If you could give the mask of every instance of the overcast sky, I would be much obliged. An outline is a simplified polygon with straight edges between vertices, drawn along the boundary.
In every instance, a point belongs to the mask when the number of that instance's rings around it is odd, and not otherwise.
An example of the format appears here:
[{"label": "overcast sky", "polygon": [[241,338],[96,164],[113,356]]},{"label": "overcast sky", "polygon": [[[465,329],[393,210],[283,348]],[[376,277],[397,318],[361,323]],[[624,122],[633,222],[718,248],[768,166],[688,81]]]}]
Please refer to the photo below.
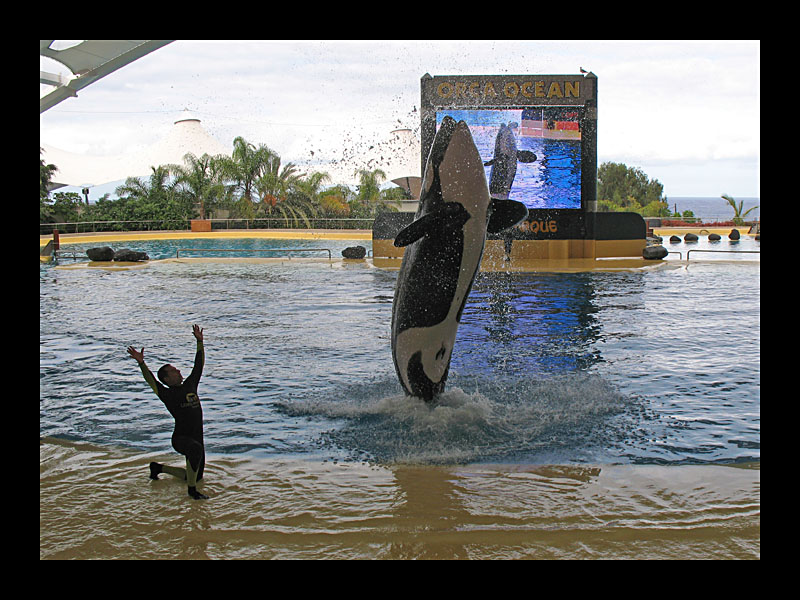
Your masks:
[{"label": "overcast sky", "polygon": [[[237,135],[255,144],[266,144],[288,162],[325,169],[323,164],[387,139],[392,129],[410,128],[419,136],[420,77],[424,75],[539,74],[576,74],[581,66],[598,76],[598,162],[613,161],[639,167],[664,185],[666,196],[759,196],[760,126],[759,101],[760,74],[758,41],[663,42],[553,41],[538,42],[484,41],[342,41],[312,42],[175,41],[98,81],[40,115],[40,141],[68,151],[90,155],[115,155],[140,150],[163,137],[184,107],[199,116],[205,129],[228,147]],[[55,62],[40,57],[41,70],[67,72]]]}]

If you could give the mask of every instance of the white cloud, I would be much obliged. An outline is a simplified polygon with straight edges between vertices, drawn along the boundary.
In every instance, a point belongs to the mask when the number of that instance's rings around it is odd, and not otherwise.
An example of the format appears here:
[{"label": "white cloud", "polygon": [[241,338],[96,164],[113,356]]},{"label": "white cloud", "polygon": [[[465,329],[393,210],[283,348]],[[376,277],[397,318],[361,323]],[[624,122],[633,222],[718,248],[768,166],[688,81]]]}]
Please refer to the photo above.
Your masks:
[{"label": "white cloud", "polygon": [[448,42],[388,41],[362,42],[174,42],[82,90],[77,98],[63,102],[40,116],[40,140],[75,152],[119,154],[153,143],[164,135],[184,106],[196,112],[209,132],[227,146],[237,134],[254,143],[263,143],[280,153],[285,161],[317,160],[355,154],[386,137],[393,128],[419,126],[419,81],[422,74],[523,73],[576,73],[581,66],[599,75],[599,159],[681,164],[734,159],[757,163],[760,151],[758,42],[499,42]]}]

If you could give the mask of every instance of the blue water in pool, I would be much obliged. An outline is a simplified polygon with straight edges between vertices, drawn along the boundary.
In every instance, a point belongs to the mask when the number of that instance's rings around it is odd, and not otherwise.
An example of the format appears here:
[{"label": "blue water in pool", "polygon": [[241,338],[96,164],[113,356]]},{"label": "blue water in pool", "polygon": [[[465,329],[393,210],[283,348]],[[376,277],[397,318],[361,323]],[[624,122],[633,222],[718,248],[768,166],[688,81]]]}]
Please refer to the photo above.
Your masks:
[{"label": "blue water in pool", "polygon": [[[172,421],[124,349],[130,344],[143,349],[151,370],[169,361],[188,375],[194,355],[193,322],[205,327],[206,365],[198,392],[204,405],[206,446],[208,453],[390,463],[652,463],[675,464],[744,462],[760,459],[760,264],[705,263],[648,272],[553,274],[479,274],[467,304],[456,340],[447,391],[434,407],[403,396],[391,361],[390,334],[392,298],[397,273],[362,265],[297,264],[154,264],[132,271],[63,270],[40,266],[40,435],[148,450],[169,451]],[[337,257],[341,247],[369,242],[270,241],[273,247],[332,247]],[[174,257],[175,242],[127,243],[157,258]],[[233,241],[208,240],[208,247],[232,247]]]},{"label": "blue water in pool", "polygon": [[[341,251],[350,246],[360,245],[371,251],[371,241],[360,240],[296,239],[244,238],[199,238],[197,239],[176,239],[112,242],[69,244],[62,241],[61,252],[71,254],[85,254],[88,248],[109,245],[115,249],[128,248],[146,252],[151,260],[175,258],[179,249],[180,257],[199,258],[213,256],[229,258],[246,257],[266,258],[287,257],[286,249],[304,249],[294,256],[309,258],[328,258],[328,253],[322,249],[330,249],[332,258],[341,258]],[[213,249],[236,250],[236,252],[213,253]],[[70,259],[62,259],[62,264],[70,264]],[[312,249],[320,249],[320,252],[311,252]]]}]

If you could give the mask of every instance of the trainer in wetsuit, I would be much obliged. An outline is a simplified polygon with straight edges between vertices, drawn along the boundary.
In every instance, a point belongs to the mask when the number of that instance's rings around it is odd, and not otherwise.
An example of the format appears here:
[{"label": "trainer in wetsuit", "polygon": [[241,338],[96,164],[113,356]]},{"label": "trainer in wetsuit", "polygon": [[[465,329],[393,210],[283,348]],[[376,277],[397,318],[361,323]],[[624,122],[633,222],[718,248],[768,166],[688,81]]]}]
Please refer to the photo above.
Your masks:
[{"label": "trainer in wetsuit", "polygon": [[175,427],[172,437],[172,445],[175,450],[186,457],[186,468],[172,467],[154,462],[150,463],[151,479],[157,479],[159,473],[163,472],[174,476],[187,482],[189,495],[196,499],[207,499],[207,497],[196,490],[196,482],[202,478],[205,462],[202,409],[197,390],[204,364],[203,330],[193,324],[193,334],[197,341],[197,348],[194,365],[191,374],[184,381],[179,370],[170,364],[163,365],[158,371],[158,377],[164,385],[156,380],[144,361],[143,348],[138,352],[131,346],[127,348],[129,355],[138,362],[145,379],[153,390],[165,405],[175,420]]}]

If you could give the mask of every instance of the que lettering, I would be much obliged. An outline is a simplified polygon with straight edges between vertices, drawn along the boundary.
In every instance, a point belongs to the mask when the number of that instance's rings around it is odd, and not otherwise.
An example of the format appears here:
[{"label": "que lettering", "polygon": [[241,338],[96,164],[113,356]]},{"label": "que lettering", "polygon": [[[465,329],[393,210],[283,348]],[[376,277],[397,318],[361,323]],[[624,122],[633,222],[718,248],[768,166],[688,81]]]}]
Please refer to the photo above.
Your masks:
[{"label": "que lettering", "polygon": [[523,231],[529,231],[533,233],[556,233],[558,229],[556,220],[543,221],[543,220],[524,221],[517,227]]}]

